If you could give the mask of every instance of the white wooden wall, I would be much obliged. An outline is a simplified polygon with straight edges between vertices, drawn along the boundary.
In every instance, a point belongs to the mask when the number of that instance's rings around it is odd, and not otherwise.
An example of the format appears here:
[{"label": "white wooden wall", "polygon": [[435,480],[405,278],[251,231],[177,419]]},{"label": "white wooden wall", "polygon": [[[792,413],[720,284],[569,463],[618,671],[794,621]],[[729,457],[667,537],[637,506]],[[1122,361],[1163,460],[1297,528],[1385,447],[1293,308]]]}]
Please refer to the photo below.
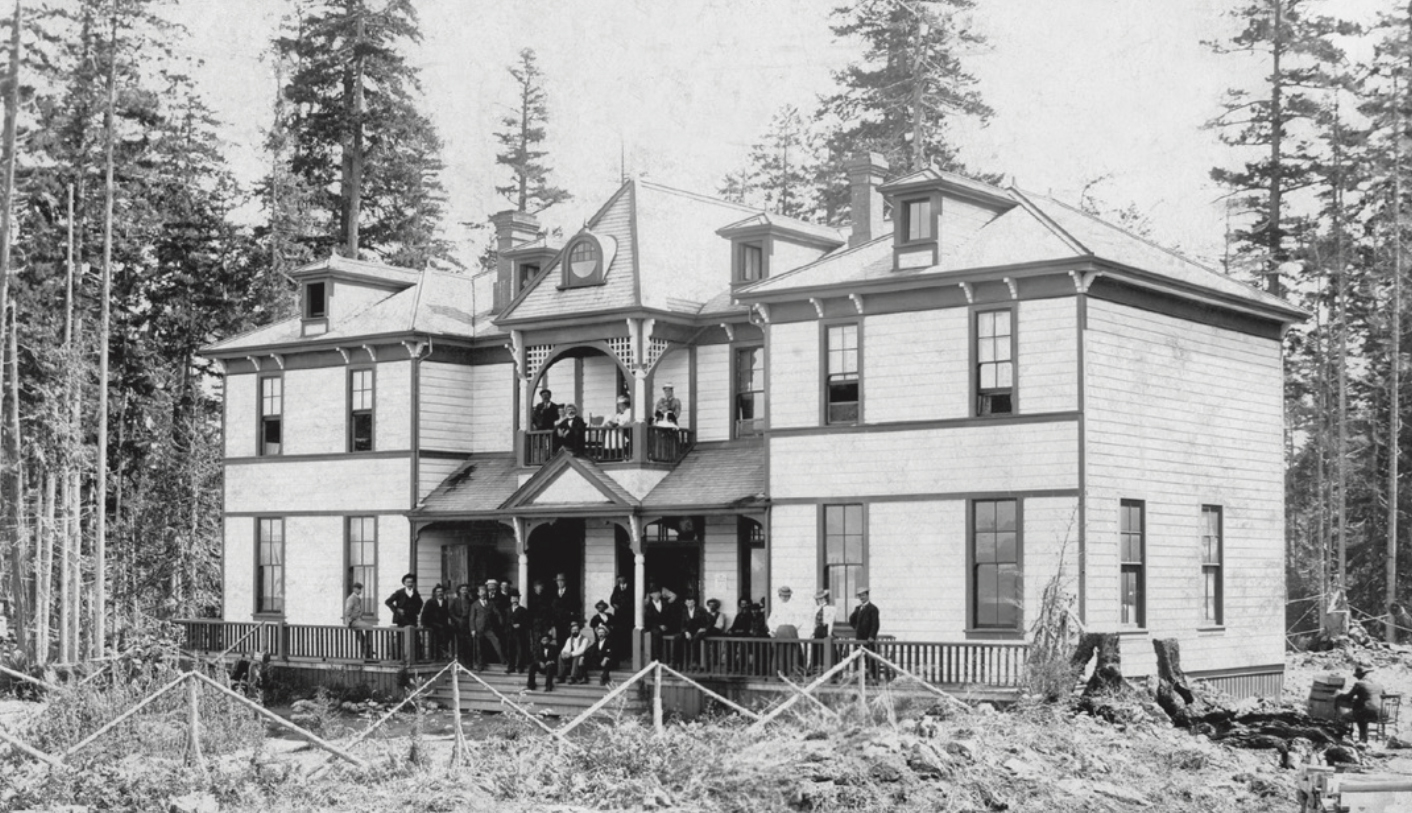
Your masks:
[{"label": "white wooden wall", "polygon": [[[1184,667],[1189,670],[1280,663],[1283,657],[1283,434],[1281,349],[1278,342],[1090,299],[1085,337],[1089,580],[1088,617],[1094,627],[1118,627],[1117,510],[1122,498],[1147,501],[1147,634],[1124,638],[1124,665],[1150,669],[1153,659],[1150,638],[1180,636]],[[1200,511],[1203,504],[1223,506],[1225,529],[1225,629],[1201,631]]]},{"label": "white wooden wall", "polygon": [[[866,317],[863,323],[863,393],[865,421],[869,423],[970,418],[968,311],[965,307],[917,313],[890,314]],[[821,385],[817,380],[813,389],[818,390]]]},{"label": "white wooden wall", "polygon": [[470,452],[474,449],[476,400],[478,369],[471,366],[429,362],[422,362],[420,368],[420,397],[419,446],[423,449]]},{"label": "white wooden wall", "polygon": [[257,375],[253,374],[227,375],[224,380],[225,435],[224,440],[225,457],[254,456],[257,451],[256,439],[258,398],[257,391]]},{"label": "white wooden wall", "polygon": [[1078,409],[1077,301],[1073,296],[1055,299],[1022,301],[1019,305],[1015,326],[1018,344],[1017,375],[1018,389],[1017,406],[1021,414],[1067,411]]},{"label": "white wooden wall", "polygon": [[704,595],[700,597],[702,607],[708,598],[718,598],[722,604],[722,610],[729,615],[733,615],[739,595],[738,534],[737,520],[735,516],[708,516],[706,520],[706,528],[703,549],[703,565],[702,570]]},{"label": "white wooden wall", "polygon": [[717,441],[729,439],[731,431],[730,425],[732,418],[730,364],[731,349],[729,345],[705,345],[697,348],[697,387],[699,394],[696,413],[698,441]]},{"label": "white wooden wall", "polygon": [[820,364],[819,323],[810,322],[769,325],[769,424],[772,429],[818,426],[820,422]]},{"label": "white wooden wall", "polygon": [[409,506],[411,483],[411,468],[407,458],[349,458],[281,461],[274,463],[252,463],[227,466],[225,472],[225,510],[229,512],[261,512],[275,514],[283,512],[310,511],[362,512],[371,511],[405,511]]}]

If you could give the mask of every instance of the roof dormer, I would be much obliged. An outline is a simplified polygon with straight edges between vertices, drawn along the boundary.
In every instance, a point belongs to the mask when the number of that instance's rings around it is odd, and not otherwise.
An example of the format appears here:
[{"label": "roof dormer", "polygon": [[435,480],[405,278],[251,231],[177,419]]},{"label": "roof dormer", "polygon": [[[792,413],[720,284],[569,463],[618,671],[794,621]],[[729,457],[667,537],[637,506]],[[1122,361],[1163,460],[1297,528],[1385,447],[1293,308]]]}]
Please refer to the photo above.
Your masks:
[{"label": "roof dormer", "polygon": [[527,287],[528,283],[548,268],[559,249],[551,244],[546,236],[541,236],[536,239],[507,251],[501,252],[500,256],[508,260],[511,266],[511,274],[509,278],[510,288],[507,301],[515,298]]},{"label": "roof dormer", "polygon": [[301,336],[309,337],[327,334],[333,324],[397,292],[410,287],[418,281],[420,275],[417,271],[371,262],[352,260],[335,255],[300,267],[288,274],[300,288]]},{"label": "roof dormer", "polygon": [[1002,190],[955,174],[932,169],[926,169],[882,185],[879,189],[892,212],[894,271],[926,268],[937,265],[941,260],[944,225],[953,219],[978,217],[982,222],[987,222],[1017,203]]},{"label": "roof dormer", "polygon": [[717,234],[731,240],[731,281],[734,286],[756,282],[815,261],[846,242],[836,229],[785,216],[762,212],[717,230]]},{"label": "roof dormer", "polygon": [[617,242],[611,237],[593,232],[585,228],[571,239],[563,252],[561,288],[583,287],[604,284],[607,271],[611,266],[617,247]]}]

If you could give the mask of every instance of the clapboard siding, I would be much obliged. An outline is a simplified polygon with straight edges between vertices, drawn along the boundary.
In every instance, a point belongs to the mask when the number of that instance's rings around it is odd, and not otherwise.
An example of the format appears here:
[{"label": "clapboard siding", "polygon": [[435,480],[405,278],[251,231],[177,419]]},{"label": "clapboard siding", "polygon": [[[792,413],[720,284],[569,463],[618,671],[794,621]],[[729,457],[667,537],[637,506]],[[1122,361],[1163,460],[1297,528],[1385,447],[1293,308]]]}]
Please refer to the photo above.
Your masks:
[{"label": "clapboard siding", "polygon": [[[817,426],[820,422],[820,353],[819,324],[815,322],[771,325],[768,329],[769,334],[768,393],[769,426],[773,429],[796,427]],[[865,332],[863,342],[868,340]]]},{"label": "clapboard siding", "polygon": [[463,459],[435,457],[420,457],[418,461],[417,499],[420,500],[442,483],[445,479],[465,462]]},{"label": "clapboard siding", "polygon": [[[420,398],[419,443],[422,449],[471,452],[474,448],[475,404],[478,387],[487,390],[492,389],[495,376],[475,367],[422,361],[419,371]],[[499,383],[503,387],[513,386],[507,379]],[[496,365],[498,372],[502,366]]]},{"label": "clapboard siding", "polygon": [[412,417],[412,360],[380,363],[376,365],[375,422],[375,448],[382,451],[405,450],[411,448]]},{"label": "clapboard siding", "polygon": [[770,439],[771,496],[776,499],[991,491],[1077,489],[1077,425],[1073,420],[1000,426],[970,426],[909,431],[867,432],[780,437]]},{"label": "clapboard siding", "polygon": [[595,355],[582,358],[583,379],[582,402],[579,406],[580,414],[589,424],[596,418],[605,419],[616,411],[616,407],[618,366],[614,360],[604,355]]},{"label": "clapboard siding", "polygon": [[968,312],[964,307],[916,313],[892,314],[866,317],[863,324],[863,383],[864,415],[868,423],[964,418],[969,416],[968,365]]},{"label": "clapboard siding", "polygon": [[[817,507],[810,505],[792,505],[788,506],[776,506],[771,509],[770,532],[768,541],[770,568],[770,601],[780,586],[789,586],[804,598],[804,594],[818,588],[817,539],[818,530]],[[764,589],[757,589],[756,593],[763,593]]]},{"label": "clapboard siding", "polygon": [[224,521],[224,543],[222,557],[222,568],[223,616],[225,620],[234,621],[248,620],[254,613],[255,518],[249,517],[227,517]]},{"label": "clapboard siding", "polygon": [[716,441],[730,439],[731,408],[730,401],[732,386],[730,378],[730,360],[731,348],[727,345],[706,345],[698,348],[696,354],[697,374],[696,379],[698,392],[702,394],[698,401],[696,415],[698,441]]},{"label": "clapboard siding", "polygon": [[346,459],[265,462],[227,466],[225,473],[225,511],[234,513],[259,512],[276,514],[283,511],[400,511],[409,508],[411,466],[407,457],[381,458],[350,457]]},{"label": "clapboard siding", "polygon": [[257,387],[257,376],[253,374],[227,375],[224,379],[224,441],[225,457],[253,456],[257,453],[256,438],[256,429],[258,402]]},{"label": "clapboard siding", "polygon": [[966,626],[966,502],[961,500],[875,503],[868,506],[867,580],[872,589],[871,600],[879,607],[881,633],[911,640],[961,640]]},{"label": "clapboard siding", "polygon": [[[1116,628],[1119,616],[1118,507],[1121,499],[1145,500],[1147,529],[1146,586],[1147,633],[1124,636],[1124,669],[1139,675],[1154,668],[1151,638],[1179,637],[1184,667],[1195,670],[1279,663],[1283,656],[1283,419],[1281,347],[1277,341],[1184,321],[1104,301],[1090,299],[1085,337],[1085,383],[1088,549],[1088,620],[1096,628]],[[1200,509],[1207,504],[1222,506],[1224,521],[1225,629],[1201,631]]]},{"label": "clapboard siding", "polygon": [[288,370],[283,377],[283,453],[287,455],[336,453],[347,451],[347,368],[343,367]]},{"label": "clapboard siding", "polygon": [[1073,297],[1025,301],[1019,304],[1016,322],[1018,349],[1017,358],[1018,410],[1027,414],[1075,410],[1078,403],[1077,304]]},{"label": "clapboard siding", "polygon": [[719,598],[724,612],[734,612],[739,589],[738,566],[738,533],[737,518],[733,516],[708,516],[706,520],[706,528],[703,549],[703,587],[702,606],[708,598]]},{"label": "clapboard siding", "polygon": [[[474,394],[470,402],[471,426],[471,450],[476,453],[507,452],[513,449],[514,401],[516,382],[513,363],[475,366]],[[531,398],[537,402],[539,396],[536,392]],[[528,407],[524,413],[528,417]]]},{"label": "clapboard siding", "polygon": [[573,584],[569,586],[582,598],[581,619],[585,619],[593,614],[596,601],[609,599],[615,584],[617,568],[616,524],[607,520],[591,520],[586,523],[584,558],[585,569],[582,586]]}]

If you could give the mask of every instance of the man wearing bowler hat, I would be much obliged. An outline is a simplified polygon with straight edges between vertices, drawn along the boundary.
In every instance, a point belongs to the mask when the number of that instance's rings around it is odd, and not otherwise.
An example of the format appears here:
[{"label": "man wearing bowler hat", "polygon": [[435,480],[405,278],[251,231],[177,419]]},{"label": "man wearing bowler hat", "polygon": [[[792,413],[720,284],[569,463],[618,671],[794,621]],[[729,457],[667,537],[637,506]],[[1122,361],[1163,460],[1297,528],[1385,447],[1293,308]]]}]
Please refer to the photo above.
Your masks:
[{"label": "man wearing bowler hat", "polygon": [[[859,603],[850,614],[849,621],[855,632],[855,638],[864,642],[863,648],[870,652],[876,652],[876,641],[880,627],[879,612],[877,606],[870,603],[870,594],[867,587],[858,588],[856,595]],[[872,658],[866,658],[868,678],[875,680],[878,678],[877,661]]]},{"label": "man wearing bowler hat", "polygon": [[1350,690],[1335,697],[1335,706],[1346,706],[1350,709],[1348,718],[1357,725],[1361,742],[1366,743],[1368,739],[1368,726],[1370,722],[1376,723],[1381,719],[1383,688],[1377,683],[1368,679],[1372,667],[1365,663],[1359,663],[1352,672],[1356,682]]},{"label": "man wearing bowler hat", "polygon": [[552,402],[552,392],[547,386],[540,390],[540,401],[532,407],[531,424],[532,429],[540,431],[552,430],[560,417],[560,406]]}]

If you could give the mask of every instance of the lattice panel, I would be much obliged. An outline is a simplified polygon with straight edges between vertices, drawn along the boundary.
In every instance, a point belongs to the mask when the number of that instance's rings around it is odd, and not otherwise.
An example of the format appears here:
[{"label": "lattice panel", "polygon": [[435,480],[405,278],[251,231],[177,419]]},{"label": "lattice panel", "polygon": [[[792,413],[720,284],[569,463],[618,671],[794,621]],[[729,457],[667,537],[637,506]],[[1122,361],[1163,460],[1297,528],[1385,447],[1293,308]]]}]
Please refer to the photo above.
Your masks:
[{"label": "lattice panel", "polygon": [[634,362],[632,348],[632,339],[629,337],[608,338],[607,343],[610,349],[623,365],[630,368]]},{"label": "lattice panel", "polygon": [[667,351],[670,345],[665,339],[651,338],[647,354],[647,366],[652,367]]},{"label": "lattice panel", "polygon": [[534,345],[526,347],[526,360],[528,377],[532,378],[537,375],[541,367],[547,359],[554,349],[554,345]]}]

